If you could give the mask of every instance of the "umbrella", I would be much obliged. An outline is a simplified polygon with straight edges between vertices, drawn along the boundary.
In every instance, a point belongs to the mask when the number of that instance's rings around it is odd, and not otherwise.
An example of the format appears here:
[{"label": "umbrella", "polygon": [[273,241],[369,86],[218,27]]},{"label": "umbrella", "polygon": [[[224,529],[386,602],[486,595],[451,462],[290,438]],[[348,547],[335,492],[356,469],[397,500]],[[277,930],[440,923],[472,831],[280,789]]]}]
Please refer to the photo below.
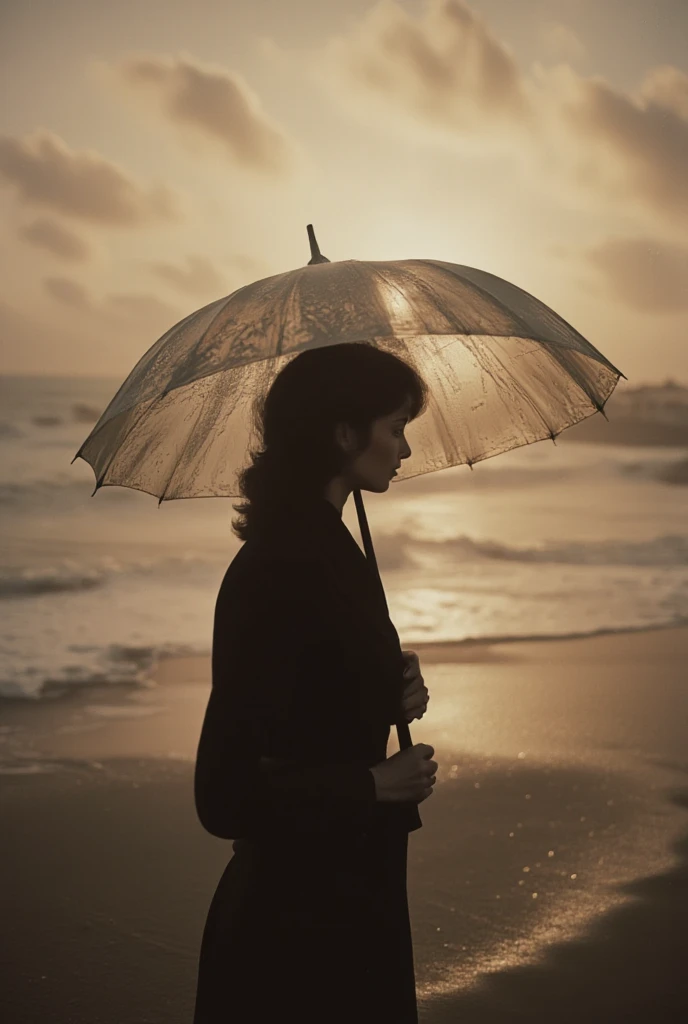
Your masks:
[{"label": "umbrella", "polygon": [[[553,310],[521,288],[485,271],[434,259],[383,261],[331,261],[320,253],[312,225],[307,226],[312,256],[307,266],[253,282],[195,311],[167,330],[138,361],[76,454],[93,468],[97,481],[92,496],[103,486],[124,486],[155,495],[160,500],[211,496],[240,497],[236,480],[250,446],[251,403],[266,390],[286,362],[307,348],[358,341],[370,342],[414,364],[430,387],[426,413],[407,427],[414,454],[399,470],[395,482],[457,465],[475,463],[520,446],[556,436],[570,426],[601,411],[623,373]],[[353,493],[366,556],[385,600],[360,490]],[[396,723],[401,748],[412,744],[407,722]]]}]

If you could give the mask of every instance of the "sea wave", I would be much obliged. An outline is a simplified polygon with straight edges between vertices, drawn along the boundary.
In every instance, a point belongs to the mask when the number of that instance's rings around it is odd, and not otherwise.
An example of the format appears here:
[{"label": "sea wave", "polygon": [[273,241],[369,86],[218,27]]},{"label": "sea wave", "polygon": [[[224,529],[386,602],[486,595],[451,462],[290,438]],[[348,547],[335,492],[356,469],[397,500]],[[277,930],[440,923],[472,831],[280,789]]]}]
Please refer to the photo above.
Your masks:
[{"label": "sea wave", "polygon": [[41,568],[30,567],[4,568],[0,569],[0,598],[30,597],[41,594],[88,590],[104,585],[109,574],[106,570],[98,569],[71,568],[66,565]]},{"label": "sea wave", "polygon": [[0,440],[17,440],[23,438],[25,435],[16,425],[11,422],[4,420],[0,420]]},{"label": "sea wave", "polygon": [[623,468],[623,473],[628,476],[648,480],[657,481],[673,485],[688,485],[688,458],[668,461],[646,460],[640,460],[628,463]]},{"label": "sea wave", "polygon": [[[86,691],[94,687],[133,688],[150,688],[156,685],[154,678],[161,658],[200,657],[210,659],[212,651],[201,645],[169,643],[159,646],[148,645],[141,647],[113,644],[100,648],[93,645],[71,646],[70,650],[85,657],[82,665],[55,666],[49,675],[39,679],[29,667],[10,678],[0,679],[0,700],[31,701],[55,700],[78,691]],[[507,633],[465,637],[453,640],[436,640],[409,637],[406,643],[421,656],[425,647],[433,648],[433,661],[437,660],[437,653],[445,647],[450,661],[452,648],[526,642],[542,642],[591,638],[599,636],[635,633],[688,626],[688,617],[676,615],[650,625],[646,625],[552,632]]]},{"label": "sea wave", "polygon": [[[688,458],[676,459],[675,455],[657,452],[652,458],[638,458],[637,452],[616,451],[611,455],[589,454],[586,446],[580,446],[581,451],[572,451],[576,446],[568,448],[565,464],[555,461],[555,453],[549,453],[537,463],[516,465],[506,459],[501,461],[487,460],[476,465],[470,474],[464,465],[446,473],[427,474],[419,482],[419,493],[429,499],[438,494],[453,494],[460,490],[496,492],[562,485],[580,480],[590,482],[600,478],[638,479],[663,485],[688,484]],[[33,510],[46,504],[69,507],[86,502],[93,494],[93,474],[84,463],[77,473],[70,464],[74,446],[63,439],[55,442],[46,437],[37,447],[44,458],[36,458],[36,444],[26,447],[25,454],[15,453],[13,465],[22,468],[20,472],[12,473],[5,469],[0,480],[0,505],[9,510]],[[108,488],[107,500],[130,505],[136,499],[132,489],[114,486]],[[14,429],[10,423],[0,423],[0,440],[3,428],[7,431]],[[49,449],[64,449],[65,454],[50,454]]]},{"label": "sea wave", "polygon": [[[196,568],[214,567],[217,563],[217,556],[212,553],[184,552],[178,555],[157,555],[145,558],[119,559],[109,556],[102,556],[94,564],[86,566],[73,559],[65,559],[58,563],[40,566],[35,564],[0,567],[0,599],[27,598],[44,594],[85,591],[103,587],[114,577],[135,575],[174,574]],[[181,582],[182,577],[176,575],[177,582]]]},{"label": "sea wave", "polygon": [[434,652],[446,647],[447,651],[454,647],[487,646],[504,643],[563,641],[578,639],[587,639],[600,636],[650,632],[661,630],[688,626],[688,616],[677,615],[660,622],[635,626],[606,627],[597,629],[546,633],[500,634],[469,636],[456,640],[440,640],[410,639],[407,643],[420,655],[424,647],[432,648]]},{"label": "sea wave", "polygon": [[488,540],[476,540],[465,535],[438,541],[417,541],[407,536],[407,540],[422,552],[431,553],[435,551],[445,565],[453,561],[458,563],[483,559],[527,563],[555,563],[577,565],[678,566],[688,565],[688,535],[665,534],[646,541],[620,541],[614,540],[557,542],[536,547],[530,546],[521,547]]},{"label": "sea wave", "polygon": [[[139,687],[148,688],[155,684],[152,679],[161,657],[211,656],[205,647],[171,642],[160,646],[151,645],[135,646],[126,644],[90,645],[71,644],[68,651],[69,663],[54,665],[49,674],[37,675],[36,667],[31,665],[18,666],[0,679],[0,699],[35,701],[56,699],[79,690],[97,687]],[[79,658],[78,664],[73,661],[76,654]]]}]

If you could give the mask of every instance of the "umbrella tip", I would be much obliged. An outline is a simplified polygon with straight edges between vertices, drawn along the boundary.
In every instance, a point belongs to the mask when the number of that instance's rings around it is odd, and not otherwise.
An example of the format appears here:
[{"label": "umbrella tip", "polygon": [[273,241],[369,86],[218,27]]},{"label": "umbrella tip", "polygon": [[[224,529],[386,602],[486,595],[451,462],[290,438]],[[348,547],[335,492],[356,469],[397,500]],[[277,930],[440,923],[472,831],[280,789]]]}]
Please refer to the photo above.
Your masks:
[{"label": "umbrella tip", "polygon": [[321,254],[315,235],[312,223],[306,226],[310,244],[311,256],[308,265],[327,262],[331,262],[330,260]]}]

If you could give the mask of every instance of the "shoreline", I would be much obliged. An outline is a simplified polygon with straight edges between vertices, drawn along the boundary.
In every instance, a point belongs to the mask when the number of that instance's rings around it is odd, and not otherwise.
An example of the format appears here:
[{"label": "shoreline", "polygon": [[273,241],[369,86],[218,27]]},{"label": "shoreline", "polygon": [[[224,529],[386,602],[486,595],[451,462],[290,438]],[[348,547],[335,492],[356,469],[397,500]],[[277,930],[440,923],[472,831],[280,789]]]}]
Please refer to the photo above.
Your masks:
[{"label": "shoreline", "polygon": [[[433,744],[440,767],[436,792],[421,807],[423,827],[410,837],[408,879],[421,1024],[517,1024],[577,1024],[584,1015],[611,1024],[672,1024],[688,1016],[688,986],[681,953],[688,924],[688,816],[687,695],[688,627],[675,627],[560,640],[402,646],[417,650],[432,699],[424,720],[411,722],[413,741]],[[209,836],[195,817],[192,764],[210,687],[210,658],[194,656],[161,658],[152,687],[107,687],[37,704],[13,701],[3,707],[2,762],[20,770],[0,776],[0,814],[10,842],[0,845],[0,869],[11,882],[4,916],[7,954],[5,1001],[14,1024],[94,1024],[186,1024],[192,1017],[198,951],[210,899],[232,853],[231,842]]]},{"label": "shoreline", "polygon": [[[606,638],[642,636],[659,633],[668,635],[688,629],[688,621],[684,623],[673,623],[624,628],[611,627],[589,632],[517,637],[509,636],[467,638],[462,640],[422,640],[401,642],[402,649],[415,651],[428,664],[447,664],[482,661],[503,661],[523,647],[531,657],[541,645],[594,641]],[[211,654],[172,654],[160,654],[150,674],[143,679],[112,682],[86,682],[82,684],[54,683],[47,686],[47,693],[39,698],[0,695],[0,719],[9,710],[19,707],[24,708],[39,707],[48,703],[67,704],[87,700],[89,695],[106,692],[114,695],[179,682],[184,672],[184,683],[210,681],[204,666],[210,664]]]},{"label": "shoreline", "polygon": [[[37,700],[9,699],[0,701],[0,778],[15,772],[37,770],[41,761],[65,762],[123,756],[195,761],[196,745],[211,684],[211,658],[207,655],[163,655],[146,682],[106,683],[77,687],[56,697]],[[402,643],[402,649],[417,651],[426,684],[431,688],[433,671],[451,671],[451,667],[488,671],[492,667],[504,672],[526,666],[605,665],[620,659],[632,661],[650,657],[659,663],[684,659],[688,664],[688,626],[679,626],[619,632],[607,631],[575,638],[520,639],[494,643],[478,641],[423,642],[410,646]],[[432,715],[410,723],[414,742],[431,742],[424,737],[432,730]],[[398,749],[395,728],[391,729],[389,755]]]}]

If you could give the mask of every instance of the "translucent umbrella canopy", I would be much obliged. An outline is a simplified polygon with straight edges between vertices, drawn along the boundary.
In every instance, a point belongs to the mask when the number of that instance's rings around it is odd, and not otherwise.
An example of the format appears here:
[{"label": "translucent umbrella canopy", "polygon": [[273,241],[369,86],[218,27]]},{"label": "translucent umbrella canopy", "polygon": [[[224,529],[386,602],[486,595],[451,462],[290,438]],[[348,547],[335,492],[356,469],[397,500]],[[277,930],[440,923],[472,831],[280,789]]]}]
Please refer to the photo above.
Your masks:
[{"label": "translucent umbrella canopy", "polygon": [[249,449],[259,440],[253,436],[253,400],[265,393],[284,364],[304,349],[365,340],[410,362],[430,386],[426,413],[408,425],[407,434],[413,453],[400,467],[395,482],[453,466],[475,463],[520,446],[556,436],[566,428],[602,410],[622,374],[599,351],[551,309],[525,291],[486,271],[433,259],[329,262],[319,255],[310,265],[254,282],[194,312],[169,329],[138,361],[73,459],[82,458],[95,470],[96,487],[119,485],[147,492],[162,500],[214,496],[239,497],[236,474],[249,462]]}]

